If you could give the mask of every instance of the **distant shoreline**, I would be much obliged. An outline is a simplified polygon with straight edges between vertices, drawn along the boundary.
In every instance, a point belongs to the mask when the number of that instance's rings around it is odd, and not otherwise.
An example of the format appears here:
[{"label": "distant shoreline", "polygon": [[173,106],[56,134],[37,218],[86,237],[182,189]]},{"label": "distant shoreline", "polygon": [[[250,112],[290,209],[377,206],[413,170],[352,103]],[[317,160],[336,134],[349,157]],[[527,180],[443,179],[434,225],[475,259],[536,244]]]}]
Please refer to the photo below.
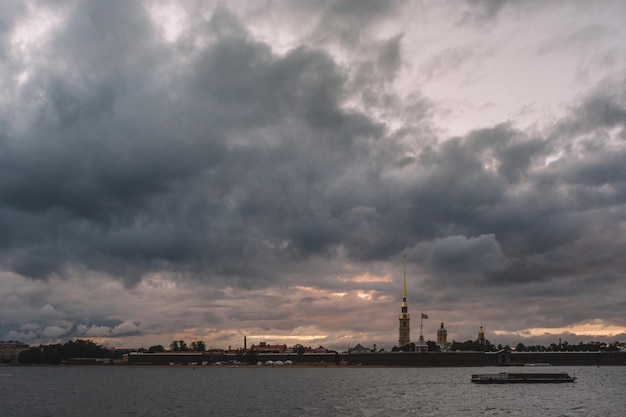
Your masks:
[{"label": "distant shoreline", "polygon": [[[291,361],[293,364],[277,366],[324,367],[343,367],[368,366],[391,367],[470,367],[493,366],[519,366],[529,364],[538,364],[558,366],[576,365],[580,366],[615,365],[619,366],[626,365],[626,352],[524,352],[517,353],[505,351],[499,352],[427,352],[422,353],[410,352],[384,352],[330,355],[318,354],[293,355],[285,354],[260,355],[254,360],[261,362],[265,366],[272,366],[268,361]],[[126,356],[124,359],[127,365],[172,365],[199,366],[203,363],[213,364],[220,362],[225,366],[237,365],[242,366],[257,366],[244,364],[240,357],[229,355],[199,355],[193,359],[188,356],[178,356],[170,354],[139,354]]]},{"label": "distant shoreline", "polygon": [[[293,355],[285,354],[259,355],[254,359],[263,365],[245,363],[240,356],[224,354],[197,354],[192,357],[185,355],[146,353],[129,355],[113,363],[105,361],[100,358],[73,358],[59,365],[41,364],[9,364],[15,366],[115,366],[138,367],[154,366],[165,367],[270,367],[327,368],[381,367],[394,368],[413,367],[422,368],[445,367],[476,367],[499,366],[505,368],[509,366],[626,366],[626,352],[491,352],[487,353],[477,352],[430,352],[426,353],[404,352],[379,352],[371,353],[328,355]],[[276,361],[284,363],[281,365],[271,365]]]}]

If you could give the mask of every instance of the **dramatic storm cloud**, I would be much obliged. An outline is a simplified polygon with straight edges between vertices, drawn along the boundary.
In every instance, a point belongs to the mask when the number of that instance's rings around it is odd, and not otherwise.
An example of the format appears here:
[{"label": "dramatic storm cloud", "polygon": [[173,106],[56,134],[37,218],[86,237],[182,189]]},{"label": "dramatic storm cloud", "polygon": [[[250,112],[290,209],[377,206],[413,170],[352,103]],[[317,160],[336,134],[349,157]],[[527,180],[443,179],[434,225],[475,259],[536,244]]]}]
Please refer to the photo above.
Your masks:
[{"label": "dramatic storm cloud", "polygon": [[416,321],[420,311],[428,313],[423,336],[432,341],[442,320],[452,340],[474,339],[481,323],[491,343],[552,343],[561,337],[569,341],[626,339],[626,56],[625,6],[622,2],[480,1],[453,2],[325,1],[237,2],[185,1],[9,0],[0,5],[0,337],[38,344],[85,337],[111,346],[144,347],[180,339],[201,340],[214,347],[242,346],[243,339],[325,346],[342,350],[357,343],[389,348],[397,344],[403,273],[402,257],[407,256],[408,309]]}]

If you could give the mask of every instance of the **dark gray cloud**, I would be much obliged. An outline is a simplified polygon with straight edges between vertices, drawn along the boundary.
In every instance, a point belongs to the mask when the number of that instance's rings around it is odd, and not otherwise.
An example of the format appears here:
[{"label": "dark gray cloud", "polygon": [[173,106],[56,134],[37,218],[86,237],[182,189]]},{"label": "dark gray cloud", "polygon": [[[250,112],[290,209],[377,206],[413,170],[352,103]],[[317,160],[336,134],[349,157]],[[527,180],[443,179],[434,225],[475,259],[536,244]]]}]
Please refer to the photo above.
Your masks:
[{"label": "dark gray cloud", "polygon": [[623,79],[616,83],[606,83],[584,99],[582,103],[572,108],[571,116],[556,125],[555,130],[555,135],[568,139],[574,138],[580,135],[594,135],[591,137],[598,140],[598,146],[601,147],[606,137],[605,133],[607,129],[619,128],[623,131],[625,129],[626,121],[625,98],[623,93],[619,90],[623,84]]},{"label": "dark gray cloud", "polygon": [[[3,306],[30,306],[27,314],[1,322],[0,333],[35,340],[87,336],[115,338],[153,333],[197,332],[225,340],[237,336],[237,323],[261,329],[292,330],[311,326],[311,317],[329,332],[345,325],[344,317],[361,317],[351,330],[365,333],[370,325],[394,328],[396,317],[381,317],[378,309],[365,309],[363,303],[391,304],[397,295],[396,263],[407,253],[414,275],[428,292],[410,289],[411,300],[445,302],[438,314],[467,320],[453,311],[459,297],[467,297],[467,315],[481,316],[480,295],[489,294],[493,316],[499,316],[509,294],[521,309],[533,296],[537,307],[550,314],[554,301],[564,296],[571,307],[586,294],[596,301],[622,284],[626,182],[624,139],[626,108],[619,76],[600,84],[545,129],[524,129],[510,121],[484,126],[452,138],[438,134],[430,112],[438,105],[418,90],[406,94],[393,88],[406,62],[402,46],[407,37],[400,30],[372,40],[370,31],[395,13],[399,4],[331,2],[314,9],[323,19],[304,38],[312,41],[278,53],[270,43],[256,37],[244,19],[222,4],[208,16],[194,15],[192,32],[166,43],[141,3],[58,2],[61,23],[50,32],[36,59],[29,60],[11,50],[11,29],[28,11],[13,4],[0,9],[0,55],[9,59],[0,68],[6,74],[0,119],[0,264],[12,289],[0,294]],[[472,61],[472,46],[444,49],[430,70]],[[124,292],[114,307],[85,305],[79,298],[85,291]],[[131,301],[170,318],[164,324],[127,306]],[[495,19],[505,5],[475,4],[484,16]],[[602,316],[619,322],[618,299],[602,307]],[[329,44],[363,53],[348,64]],[[184,324],[190,311],[213,326]],[[152,300],[167,292],[177,297],[164,306]],[[585,319],[585,314],[568,312],[570,322]],[[293,11],[312,7],[295,2]],[[558,325],[554,317],[541,325]]]},{"label": "dark gray cloud", "polygon": [[[193,55],[185,71],[168,80],[164,90],[154,90],[164,82],[153,66],[168,65],[168,51],[159,49],[151,40],[145,12],[140,9],[100,11],[98,3],[81,3],[52,42],[50,58],[29,81],[27,88],[40,88],[44,97],[43,118],[28,131],[28,144],[16,143],[22,138],[7,138],[3,160],[2,194],[5,207],[30,222],[34,216],[41,226],[24,229],[7,217],[8,235],[20,233],[20,240],[7,242],[6,262],[19,272],[36,278],[61,272],[66,262],[86,263],[92,268],[105,270],[132,282],[153,268],[192,266],[191,271],[216,271],[227,274],[246,274],[246,267],[229,265],[228,258],[247,255],[265,256],[263,240],[275,246],[288,241],[287,249],[298,254],[323,253],[339,241],[337,210],[327,193],[330,183],[341,178],[353,158],[368,160],[370,141],[381,137],[383,128],[359,113],[347,113],[340,108],[345,81],[341,71],[325,53],[299,48],[280,58],[273,56],[268,46],[231,33]],[[78,78],[54,74],[58,67],[72,67]],[[222,16],[229,23],[233,17],[223,12],[211,20],[223,33],[224,22],[214,22]],[[84,22],[96,14],[101,18],[96,26]],[[145,52],[143,56],[129,53],[137,48]]]}]

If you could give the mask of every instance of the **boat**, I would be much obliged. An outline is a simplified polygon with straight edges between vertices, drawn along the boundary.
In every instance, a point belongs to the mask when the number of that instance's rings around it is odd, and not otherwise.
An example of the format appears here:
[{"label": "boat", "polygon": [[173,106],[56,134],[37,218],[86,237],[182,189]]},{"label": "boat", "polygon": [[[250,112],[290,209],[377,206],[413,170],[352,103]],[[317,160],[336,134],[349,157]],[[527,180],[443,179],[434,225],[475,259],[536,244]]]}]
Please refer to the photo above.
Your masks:
[{"label": "boat", "polygon": [[564,372],[554,373],[518,373],[503,372],[499,373],[471,374],[471,382],[481,384],[493,384],[516,383],[557,383],[574,382],[577,378]]}]

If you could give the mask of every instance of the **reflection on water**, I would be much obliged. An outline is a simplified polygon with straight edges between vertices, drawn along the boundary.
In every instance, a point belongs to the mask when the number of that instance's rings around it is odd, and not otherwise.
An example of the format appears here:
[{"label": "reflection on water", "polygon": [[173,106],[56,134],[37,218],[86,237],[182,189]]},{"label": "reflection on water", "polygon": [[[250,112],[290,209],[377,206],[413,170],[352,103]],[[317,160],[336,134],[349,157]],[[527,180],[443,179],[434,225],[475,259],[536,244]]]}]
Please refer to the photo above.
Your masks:
[{"label": "reflection on water", "polygon": [[35,416],[57,417],[90,416],[248,416],[414,416],[418,415],[439,416],[513,415],[520,416],[620,416],[624,405],[623,388],[626,382],[626,367],[552,367],[549,371],[562,371],[578,376],[577,382],[570,384],[477,385],[470,382],[471,372],[500,372],[502,368],[256,368],[182,367],[101,367],[6,367],[0,375],[0,415],[8,417]]}]

